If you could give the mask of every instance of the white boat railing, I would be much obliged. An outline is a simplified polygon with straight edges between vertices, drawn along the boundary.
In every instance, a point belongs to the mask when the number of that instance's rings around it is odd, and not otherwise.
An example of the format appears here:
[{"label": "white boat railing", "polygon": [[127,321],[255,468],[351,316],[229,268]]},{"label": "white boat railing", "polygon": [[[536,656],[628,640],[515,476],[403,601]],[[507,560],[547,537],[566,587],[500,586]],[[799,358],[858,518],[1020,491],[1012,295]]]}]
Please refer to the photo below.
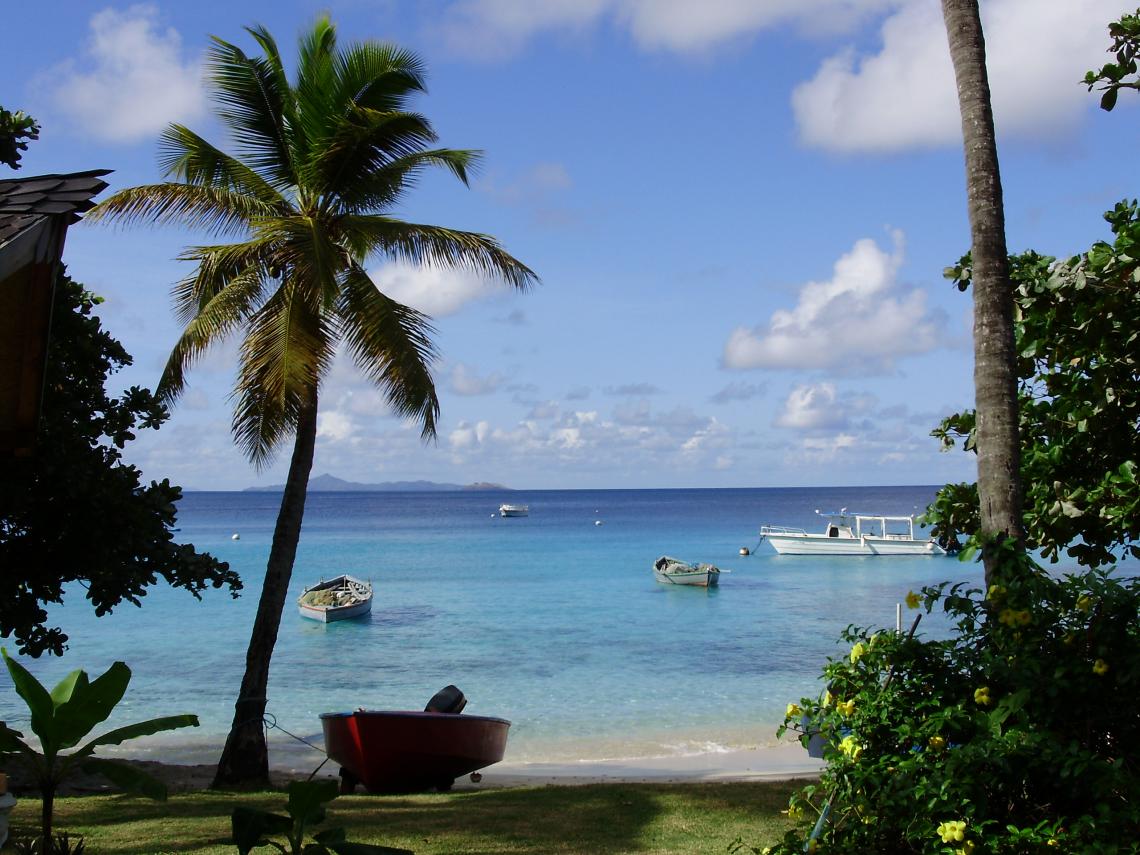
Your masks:
[{"label": "white boat railing", "polygon": [[807,531],[802,528],[772,525],[763,525],[760,530],[761,536],[778,535],[806,535]]}]

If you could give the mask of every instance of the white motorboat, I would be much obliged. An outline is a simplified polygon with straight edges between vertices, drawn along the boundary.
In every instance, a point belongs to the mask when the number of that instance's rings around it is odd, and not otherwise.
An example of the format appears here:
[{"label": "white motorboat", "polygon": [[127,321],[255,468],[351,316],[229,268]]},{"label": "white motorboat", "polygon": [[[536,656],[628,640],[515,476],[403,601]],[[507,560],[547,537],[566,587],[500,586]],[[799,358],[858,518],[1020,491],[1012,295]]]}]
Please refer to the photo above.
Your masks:
[{"label": "white motorboat", "polygon": [[529,513],[529,506],[524,504],[504,504],[500,505],[499,511],[500,517],[526,517]]},{"label": "white motorboat", "polygon": [[844,509],[837,513],[818,514],[826,520],[823,533],[810,533],[801,528],[770,525],[762,526],[760,531],[761,541],[767,540],[780,555],[944,555],[947,551],[932,539],[916,538],[914,517],[876,514],[849,513]]},{"label": "white motorboat", "polygon": [[342,575],[329,580],[323,580],[305,589],[298,599],[299,614],[303,617],[327,623],[356,617],[369,613],[371,609],[373,591],[371,582],[361,580],[349,575]]},{"label": "white motorboat", "polygon": [[702,587],[718,587],[720,569],[710,564],[692,564],[667,556],[662,556],[654,562],[653,569],[654,575],[657,581],[664,584],[697,586]]}]

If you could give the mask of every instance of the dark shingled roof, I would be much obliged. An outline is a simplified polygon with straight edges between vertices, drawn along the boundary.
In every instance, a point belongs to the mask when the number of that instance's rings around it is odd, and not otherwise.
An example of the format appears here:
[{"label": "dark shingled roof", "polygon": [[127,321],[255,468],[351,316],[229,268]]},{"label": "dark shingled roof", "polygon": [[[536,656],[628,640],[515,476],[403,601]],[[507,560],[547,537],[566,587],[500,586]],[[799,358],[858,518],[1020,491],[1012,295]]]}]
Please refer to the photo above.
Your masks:
[{"label": "dark shingled roof", "polygon": [[0,248],[43,217],[66,215],[68,224],[76,222],[79,214],[94,206],[93,198],[109,185],[100,179],[112,171],[103,169],[69,174],[46,175],[0,180]]}]

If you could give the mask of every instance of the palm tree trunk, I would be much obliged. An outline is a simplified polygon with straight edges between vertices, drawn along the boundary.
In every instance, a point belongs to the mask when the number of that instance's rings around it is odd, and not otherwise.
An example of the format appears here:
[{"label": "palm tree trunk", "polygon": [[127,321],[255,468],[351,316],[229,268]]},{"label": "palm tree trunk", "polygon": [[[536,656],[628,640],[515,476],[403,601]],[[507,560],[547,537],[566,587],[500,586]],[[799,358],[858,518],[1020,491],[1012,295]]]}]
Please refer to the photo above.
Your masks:
[{"label": "palm tree trunk", "polygon": [[314,455],[316,431],[317,395],[314,389],[311,404],[299,417],[291,463],[277,519],[265,577],[246,657],[246,666],[231,728],[211,786],[216,789],[231,786],[269,786],[268,755],[263,722],[266,705],[270,662],[278,633],[301,530],[308,483]]},{"label": "palm tree trunk", "polygon": [[[1013,330],[1013,298],[1005,236],[1004,209],[986,64],[985,46],[977,0],[941,0],[957,85],[964,140],[969,216],[972,242],[976,413],[980,525],[983,535],[1012,537],[1024,545],[1021,498],[1016,359]],[[987,585],[991,583],[996,569],[997,553],[988,547],[983,552]]]}]

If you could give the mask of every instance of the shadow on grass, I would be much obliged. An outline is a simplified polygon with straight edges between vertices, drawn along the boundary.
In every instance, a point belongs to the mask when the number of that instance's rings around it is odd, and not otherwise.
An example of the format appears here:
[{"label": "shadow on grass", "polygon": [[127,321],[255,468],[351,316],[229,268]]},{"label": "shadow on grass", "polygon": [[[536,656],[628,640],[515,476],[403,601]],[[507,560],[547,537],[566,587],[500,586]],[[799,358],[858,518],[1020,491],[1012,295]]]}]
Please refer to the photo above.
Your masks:
[{"label": "shadow on grass", "polygon": [[[468,855],[499,855],[650,852],[659,853],[725,852],[729,843],[739,836],[751,844],[775,842],[788,823],[781,813],[798,782],[777,783],[691,784],[609,784],[488,790],[447,794],[340,797],[330,805],[328,821],[317,828],[345,826],[349,840],[405,847],[421,855],[462,852]],[[282,813],[285,799],[282,793],[225,793],[204,792],[173,796],[165,804],[122,795],[70,798],[57,801],[56,827],[84,836],[88,851],[109,855],[151,855],[169,852],[208,854],[236,851],[229,842],[231,810],[238,804]],[[14,825],[29,832],[38,820],[39,802],[23,798],[13,814]]]}]

